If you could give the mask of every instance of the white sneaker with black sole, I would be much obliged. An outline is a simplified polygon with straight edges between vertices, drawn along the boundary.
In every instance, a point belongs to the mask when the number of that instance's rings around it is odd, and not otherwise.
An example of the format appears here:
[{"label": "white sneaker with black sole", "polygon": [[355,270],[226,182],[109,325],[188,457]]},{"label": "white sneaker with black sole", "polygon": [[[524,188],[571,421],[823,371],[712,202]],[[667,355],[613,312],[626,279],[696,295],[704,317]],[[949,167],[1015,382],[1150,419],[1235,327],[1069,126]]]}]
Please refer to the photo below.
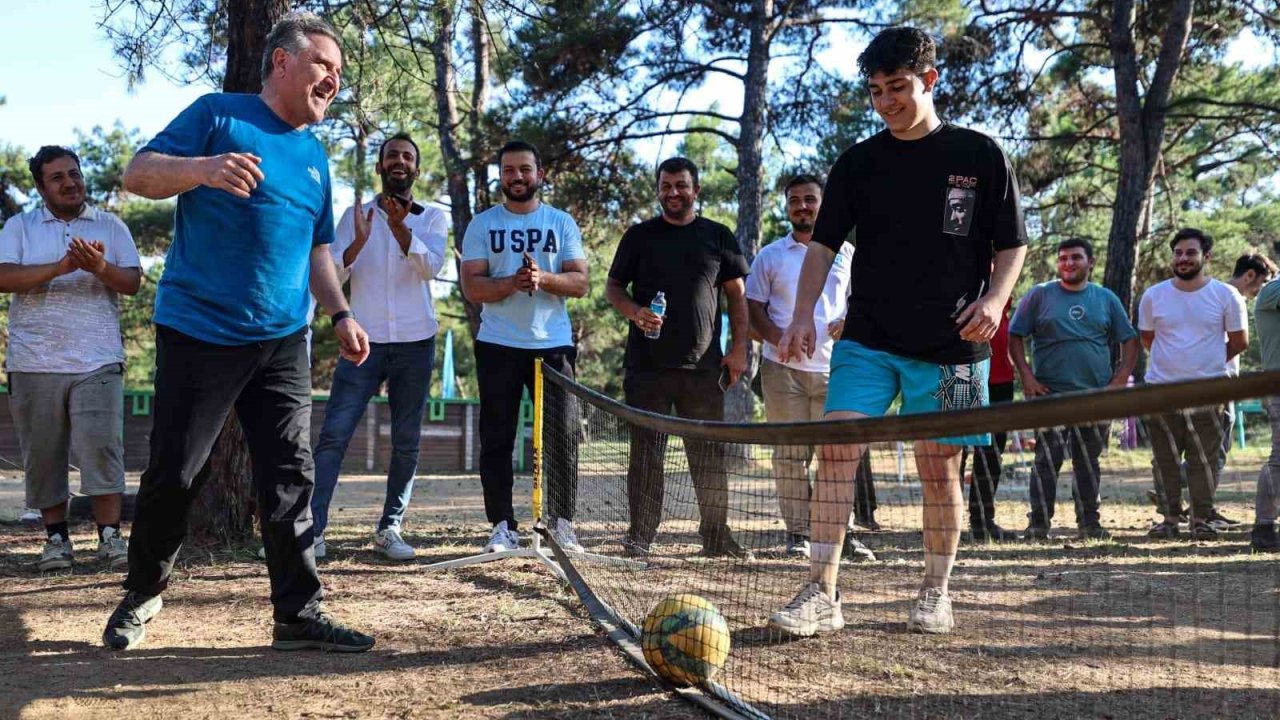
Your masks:
[{"label": "white sneaker with black sole", "polygon": [[807,637],[817,634],[837,631],[844,626],[840,597],[838,590],[834,600],[824,592],[818,583],[810,583],[783,608],[770,616],[768,623],[769,627],[794,636]]},{"label": "white sneaker with black sole", "polygon": [[954,627],[954,620],[951,601],[948,594],[940,588],[931,587],[920,589],[916,602],[910,607],[907,630],[931,634],[941,634],[950,633]]},{"label": "white sneaker with black sole", "polygon": [[517,532],[509,529],[506,521],[502,521],[493,526],[488,542],[484,548],[484,552],[491,553],[516,550],[520,547],[520,540]]},{"label": "white sneaker with black sole", "polygon": [[389,527],[376,532],[374,541],[375,547],[378,551],[389,559],[397,561],[409,561],[414,559],[416,554],[414,549],[404,541],[396,528]]},{"label": "white sneaker with black sole", "polygon": [[119,569],[126,568],[128,564],[128,546],[126,541],[120,534],[118,530],[112,527],[105,527],[102,532],[97,552],[97,556],[100,561],[107,563],[111,569]]},{"label": "white sneaker with black sole", "polygon": [[811,554],[810,543],[810,539],[802,535],[790,535],[787,542],[785,553],[787,556],[809,558]]}]

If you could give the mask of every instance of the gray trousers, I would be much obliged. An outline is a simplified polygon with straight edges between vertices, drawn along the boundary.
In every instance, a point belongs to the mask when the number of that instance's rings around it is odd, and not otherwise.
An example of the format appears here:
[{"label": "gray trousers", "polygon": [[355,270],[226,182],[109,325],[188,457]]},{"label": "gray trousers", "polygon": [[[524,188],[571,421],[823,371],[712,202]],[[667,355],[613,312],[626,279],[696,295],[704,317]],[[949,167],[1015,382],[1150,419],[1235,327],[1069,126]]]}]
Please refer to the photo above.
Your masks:
[{"label": "gray trousers", "polygon": [[1181,506],[1182,462],[1186,463],[1187,484],[1191,502],[1191,513],[1193,520],[1207,520],[1214,506],[1214,497],[1217,484],[1217,460],[1221,451],[1223,427],[1223,409],[1221,405],[1178,412],[1167,413],[1148,419],[1157,487],[1163,495],[1164,507],[1173,511]]},{"label": "gray trousers", "polygon": [[1269,416],[1272,435],[1270,457],[1260,470],[1257,486],[1255,503],[1256,513],[1256,522],[1260,524],[1274,523],[1280,510],[1280,394],[1268,398],[1265,404]]},{"label": "gray trousers", "polygon": [[25,476],[26,506],[44,510],[65,503],[70,496],[68,470],[72,455],[80,466],[80,494],[94,496],[123,493],[125,489],[122,436],[123,430],[123,380],[121,363],[112,363],[85,374],[10,372],[11,409],[21,449]]}]

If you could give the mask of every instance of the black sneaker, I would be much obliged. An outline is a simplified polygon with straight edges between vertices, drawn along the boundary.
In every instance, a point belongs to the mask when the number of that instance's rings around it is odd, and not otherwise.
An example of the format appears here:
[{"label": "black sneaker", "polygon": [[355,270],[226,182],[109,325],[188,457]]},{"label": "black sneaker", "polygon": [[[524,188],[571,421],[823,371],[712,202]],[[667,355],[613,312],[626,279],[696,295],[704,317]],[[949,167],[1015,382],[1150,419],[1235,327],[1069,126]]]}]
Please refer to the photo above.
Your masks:
[{"label": "black sneaker", "polygon": [[1220,535],[1219,531],[1206,521],[1194,520],[1191,525],[1190,532],[1194,540],[1210,540],[1217,539]]},{"label": "black sneaker", "polygon": [[971,527],[970,532],[971,541],[980,543],[991,542],[1005,542],[1017,539],[1017,533],[1003,528],[996,523],[992,522],[985,525],[975,526]]},{"label": "black sneaker", "polygon": [[1047,540],[1050,534],[1050,530],[1048,526],[1034,525],[1027,526],[1022,535],[1022,540],[1030,541]]},{"label": "black sneaker", "polygon": [[1111,538],[1111,534],[1099,524],[1091,524],[1078,527],[1078,539],[1101,540],[1107,540]]},{"label": "black sneaker", "polygon": [[373,647],[375,642],[374,638],[340,625],[324,613],[319,613],[317,617],[294,623],[284,623],[278,622],[274,624],[272,649],[287,651],[313,649],[325,651],[354,653],[367,651]]},{"label": "black sneaker", "polygon": [[875,561],[876,557],[873,551],[858,540],[852,532],[847,532],[842,547],[842,558],[851,562]]},{"label": "black sneaker", "polygon": [[754,554],[748,549],[741,547],[728,532],[720,532],[712,539],[704,539],[703,546],[701,553],[702,557],[715,558],[726,557],[747,562],[754,561]]},{"label": "black sneaker", "polygon": [[125,650],[133,648],[141,644],[145,637],[145,624],[155,617],[163,607],[161,596],[144,596],[131,591],[124,597],[110,617],[103,634],[103,645],[114,650]]},{"label": "black sneaker", "polygon": [[1215,529],[1220,532],[1240,527],[1243,523],[1241,521],[1230,519],[1224,516],[1214,507],[1209,514],[1206,522]]},{"label": "black sneaker", "polygon": [[1162,519],[1152,525],[1147,534],[1150,538],[1170,539],[1179,537],[1180,533],[1179,524],[1176,522],[1170,522]]},{"label": "black sneaker", "polygon": [[1252,529],[1250,546],[1253,551],[1260,552],[1275,552],[1280,551],[1280,536],[1277,535],[1276,525],[1273,523],[1258,524]]}]

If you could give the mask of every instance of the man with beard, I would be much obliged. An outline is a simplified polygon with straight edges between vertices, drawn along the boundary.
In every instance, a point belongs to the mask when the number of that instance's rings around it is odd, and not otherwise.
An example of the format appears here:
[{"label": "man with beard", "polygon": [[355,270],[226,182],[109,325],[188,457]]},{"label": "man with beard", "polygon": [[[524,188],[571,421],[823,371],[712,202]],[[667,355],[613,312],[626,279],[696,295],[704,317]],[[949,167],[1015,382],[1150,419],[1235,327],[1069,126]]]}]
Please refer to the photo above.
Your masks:
[{"label": "man with beard", "polygon": [[[579,229],[570,215],[540,201],[538,193],[545,176],[538,150],[528,143],[516,140],[504,144],[497,157],[505,202],[475,216],[467,228],[463,242],[461,289],[469,301],[483,304],[481,323],[474,347],[480,400],[480,471],[486,514],[492,527],[485,553],[518,549],[520,542],[512,501],[513,476],[512,459],[523,391],[527,389],[532,397],[535,359],[565,376],[574,377],[576,350],[565,298],[583,298],[589,290],[588,267]],[[548,525],[554,539],[565,551],[582,552],[572,524],[576,503],[578,422],[574,403],[568,402],[547,410],[548,421],[561,424],[551,435],[559,446],[547,451],[564,460],[547,469]]]},{"label": "man with beard", "polygon": [[[1171,242],[1174,277],[1151,287],[1143,294],[1139,307],[1139,327],[1142,343],[1151,353],[1145,380],[1153,384],[1225,376],[1228,362],[1248,347],[1248,329],[1245,303],[1241,294],[1205,273],[1205,264],[1211,259],[1212,237],[1192,227],[1177,231]],[[1213,539],[1220,533],[1211,523],[1217,479],[1217,456],[1220,451],[1223,433],[1222,406],[1166,413],[1148,420],[1157,490],[1163,491],[1162,519],[1153,525],[1148,535],[1159,538],[1173,538],[1179,536],[1178,511],[1181,506],[1181,466],[1185,460],[1187,486],[1191,500],[1190,529],[1193,539]]]},{"label": "man with beard", "polygon": [[[700,190],[697,166],[684,157],[663,160],[655,173],[662,215],[630,227],[621,239],[609,271],[605,294],[614,308],[631,323],[624,358],[624,391],[626,404],[647,411],[700,420],[722,421],[724,392],[747,369],[748,319],[744,280],[750,269],[731,230],[696,213],[694,205]],[[663,506],[666,436],[632,428],[628,476],[630,524],[624,548],[631,555],[651,553]],[[700,514],[699,532],[704,556],[749,559],[752,555],[733,539],[727,524],[728,488],[723,444],[685,439],[685,449]],[[721,350],[720,295],[727,296],[732,345],[727,356]],[[667,302],[665,316],[656,315],[649,305],[660,291]]]},{"label": "man with beard", "polygon": [[315,449],[316,485],[312,503],[317,558],[326,556],[323,535],[345,451],[371,397],[385,380],[391,417],[391,452],[383,510],[374,535],[374,549],[393,561],[413,560],[415,550],[401,538],[400,528],[412,494],[419,453],[422,421],[434,362],[434,342],[438,327],[431,294],[431,281],[443,265],[448,225],[443,211],[414,202],[411,190],[419,172],[419,149],[407,134],[396,134],[382,143],[376,168],[382,182],[382,191],[366,211],[359,198],[340,219],[331,252],[341,278],[349,276],[352,312],[360,318],[370,337],[369,359],[359,365],[340,357],[334,374],[323,426]]},{"label": "man with beard", "polygon": [[187,529],[190,506],[207,474],[201,471],[233,407],[244,430],[253,463],[253,478],[274,607],[273,649],[355,652],[371,649],[375,639],[334,622],[322,609],[323,592],[314,561],[311,503],[314,482],[310,435],[311,389],[306,323],[312,294],[331,316],[342,356],[358,365],[369,354],[366,334],[348,310],[327,246],[333,240],[332,195],[325,147],[306,128],[322,119],[339,89],[343,59],[335,29],[315,15],[296,12],[279,21],[267,35],[262,63],[263,91],[258,95],[218,93],[202,96],[134,156],[124,175],[125,190],[154,200],[178,195],[174,236],[157,291],[155,397],[149,464],[140,481],[125,597],[110,617],[103,636],[104,644],[115,649],[135,648],[145,637],[145,624],[157,614]]},{"label": "man with beard", "polygon": [[[790,179],[784,188],[786,210],[793,231],[763,248],[754,260],[745,286],[751,327],[764,340],[761,379],[768,422],[821,421],[827,391],[831,348],[843,328],[853,250],[847,242],[841,245],[815,310],[814,323],[823,330],[824,340],[813,357],[796,358],[780,363],[777,343],[792,315],[799,273],[822,200],[822,180],[814,175],[801,174]],[[808,467],[814,452],[813,447],[784,445],[773,448],[773,466],[779,506],[788,534],[786,554],[809,558],[809,503],[811,492]],[[847,531],[845,553],[846,557],[874,559],[874,555]]]},{"label": "man with beard", "polygon": [[119,322],[119,294],[136,295],[142,281],[138,254],[128,228],[116,216],[88,205],[78,156],[68,149],[45,145],[28,163],[43,206],[9,219],[0,233],[0,292],[14,292],[9,314],[8,350],[5,365],[10,381],[10,406],[22,454],[27,506],[38,509],[48,537],[36,566],[42,571],[71,568],[73,556],[67,520],[69,454],[73,452],[80,467],[80,493],[90,496],[98,531],[98,558],[115,570],[128,564],[128,548],[120,530],[122,498],[125,487],[122,446],[124,353]]},{"label": "man with beard", "polygon": [[[1088,280],[1095,263],[1091,243],[1082,239],[1067,239],[1057,247],[1058,280],[1034,286],[1021,301],[1010,325],[1010,349],[1027,399],[1055,393],[1125,387],[1138,356],[1138,338],[1119,299],[1111,291]],[[1030,491],[1031,507],[1025,539],[1047,539],[1054,512],[1057,480],[1065,453],[1070,453],[1074,480],[1072,494],[1075,504],[1078,534],[1081,539],[1104,539],[1110,536],[1100,523],[1099,508],[1100,455],[1106,443],[1109,426],[1106,422],[1046,429],[1038,435]],[[1034,341],[1034,369],[1027,363],[1025,339]],[[1113,368],[1110,346],[1119,344],[1122,358]]]}]

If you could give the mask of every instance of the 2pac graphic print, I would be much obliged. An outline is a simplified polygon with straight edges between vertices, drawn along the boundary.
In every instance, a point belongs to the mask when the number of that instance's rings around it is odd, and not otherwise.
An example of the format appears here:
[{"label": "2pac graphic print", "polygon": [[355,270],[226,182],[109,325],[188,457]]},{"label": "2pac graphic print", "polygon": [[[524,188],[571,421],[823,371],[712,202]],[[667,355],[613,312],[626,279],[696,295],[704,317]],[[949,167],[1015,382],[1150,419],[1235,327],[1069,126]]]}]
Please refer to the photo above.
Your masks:
[{"label": "2pac graphic print", "polygon": [[968,176],[952,174],[949,178],[945,205],[943,213],[943,233],[959,236],[968,236],[976,204],[976,188],[979,178]]}]

